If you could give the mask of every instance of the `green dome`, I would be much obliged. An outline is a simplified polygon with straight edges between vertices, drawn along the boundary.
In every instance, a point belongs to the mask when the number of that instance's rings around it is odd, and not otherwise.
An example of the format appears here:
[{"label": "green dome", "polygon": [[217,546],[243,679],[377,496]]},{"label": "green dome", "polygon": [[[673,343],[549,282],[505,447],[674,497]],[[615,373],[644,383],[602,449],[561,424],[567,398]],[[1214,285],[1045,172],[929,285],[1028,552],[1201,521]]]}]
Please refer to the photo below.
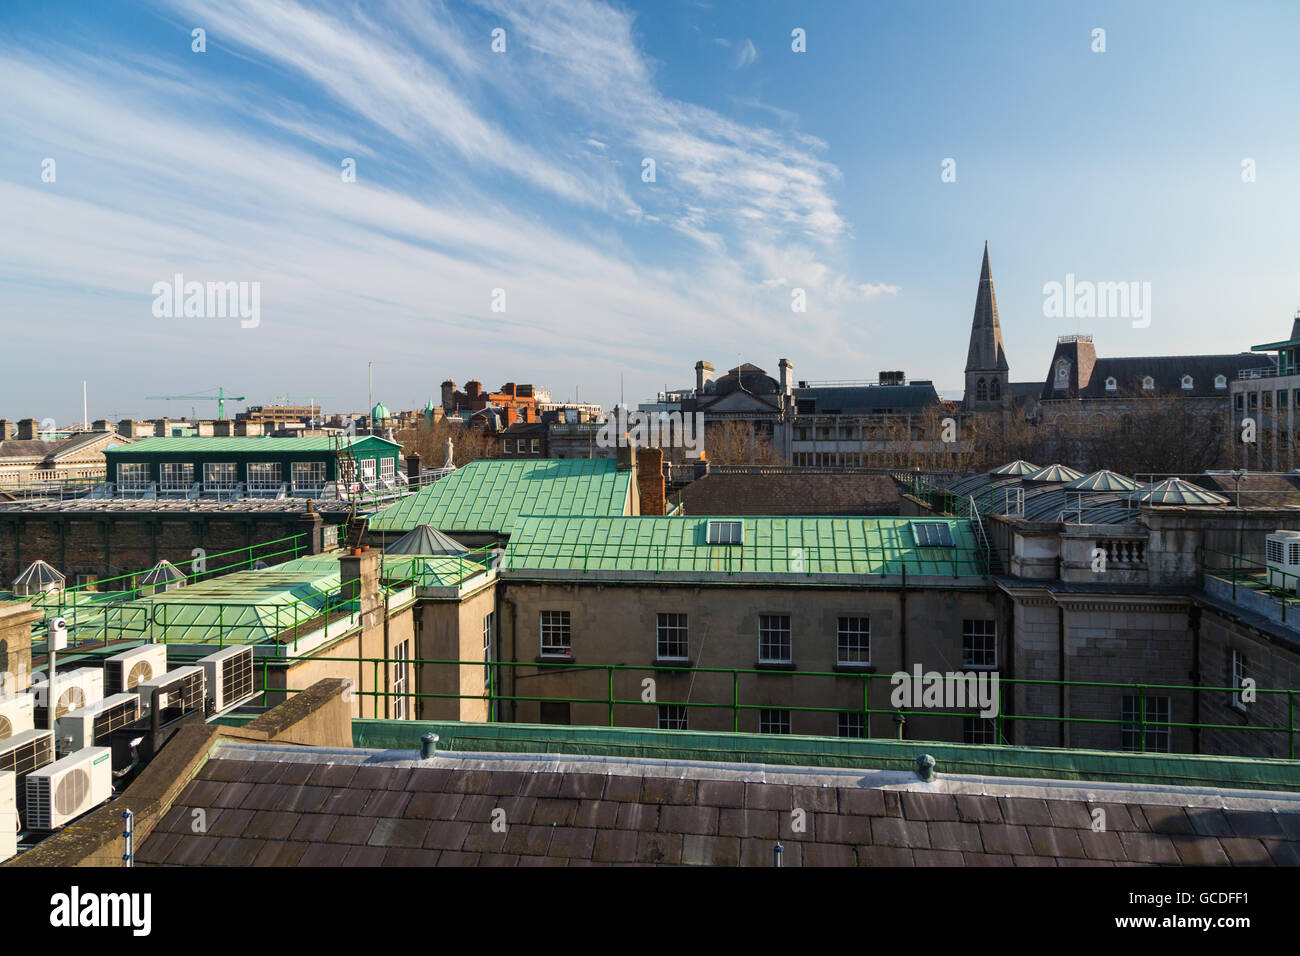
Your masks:
[{"label": "green dome", "polygon": [[372,421],[387,419],[392,417],[388,408],[381,402],[375,404],[371,411],[371,417]]}]

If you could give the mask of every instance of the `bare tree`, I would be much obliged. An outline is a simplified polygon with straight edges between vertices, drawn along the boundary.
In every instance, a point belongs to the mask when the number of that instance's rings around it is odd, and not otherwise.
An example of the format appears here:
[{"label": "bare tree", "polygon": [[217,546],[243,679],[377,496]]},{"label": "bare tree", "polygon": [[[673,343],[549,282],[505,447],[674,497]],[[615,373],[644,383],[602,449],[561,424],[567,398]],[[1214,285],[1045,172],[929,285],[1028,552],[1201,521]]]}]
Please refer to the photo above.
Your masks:
[{"label": "bare tree", "polygon": [[419,454],[424,467],[441,467],[445,461],[447,440],[451,438],[453,445],[453,462],[458,467],[477,459],[495,457],[496,444],[481,428],[460,424],[453,424],[444,417],[430,426],[421,424],[418,428],[399,430],[394,438],[402,444],[404,455]]},{"label": "bare tree", "polygon": [[705,437],[705,454],[711,463],[722,465],[780,466],[788,464],[783,456],[776,451],[767,437],[757,433],[752,423],[741,421],[726,421],[707,425]]}]

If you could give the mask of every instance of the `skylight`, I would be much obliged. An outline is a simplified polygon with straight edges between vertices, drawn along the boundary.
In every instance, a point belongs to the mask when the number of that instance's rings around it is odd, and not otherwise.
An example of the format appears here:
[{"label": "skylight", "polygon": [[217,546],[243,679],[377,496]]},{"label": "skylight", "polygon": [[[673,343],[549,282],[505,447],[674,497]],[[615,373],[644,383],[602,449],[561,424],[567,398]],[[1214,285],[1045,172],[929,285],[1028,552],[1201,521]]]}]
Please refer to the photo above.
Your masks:
[{"label": "skylight", "polygon": [[739,521],[709,521],[707,527],[707,543],[711,545],[741,545],[743,538],[743,523]]},{"label": "skylight", "polygon": [[912,529],[914,538],[918,547],[953,547],[954,543],[949,525],[941,522],[912,522]]}]

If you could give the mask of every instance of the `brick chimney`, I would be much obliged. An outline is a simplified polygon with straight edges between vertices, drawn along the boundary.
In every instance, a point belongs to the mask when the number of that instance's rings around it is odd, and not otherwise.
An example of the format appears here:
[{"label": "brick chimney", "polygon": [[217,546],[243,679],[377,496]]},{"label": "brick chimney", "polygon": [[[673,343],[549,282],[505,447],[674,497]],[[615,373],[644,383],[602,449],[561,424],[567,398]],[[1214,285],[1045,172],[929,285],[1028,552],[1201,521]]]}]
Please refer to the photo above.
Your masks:
[{"label": "brick chimney", "polygon": [[94,420],[92,424],[92,430],[95,432],[109,432],[113,430],[108,420],[104,419]]},{"label": "brick chimney", "polygon": [[214,428],[215,422],[210,420],[201,420],[194,423],[195,429],[195,435],[199,437],[214,437],[215,433]]},{"label": "brick chimney", "polygon": [[15,435],[15,428],[12,422],[6,419],[0,419],[0,441],[13,439]]},{"label": "brick chimney", "polygon": [[448,413],[454,411],[455,403],[455,383],[451,380],[446,380],[441,383],[441,401],[444,411]]},{"label": "brick chimney", "polygon": [[170,437],[170,420],[167,418],[162,418],[154,421],[154,437]]},{"label": "brick chimney", "polygon": [[466,396],[470,399],[476,399],[480,396],[482,389],[481,383],[476,380],[471,380],[466,382]]},{"label": "brick chimney", "polygon": [[341,595],[345,600],[359,600],[361,625],[363,629],[368,629],[382,624],[383,602],[380,596],[379,577],[380,552],[372,550],[367,550],[360,554],[348,553],[340,558]]},{"label": "brick chimney", "polygon": [[665,515],[666,490],[663,469],[663,450],[657,447],[636,448],[636,467],[640,509],[640,515]]},{"label": "brick chimney", "polygon": [[211,434],[215,437],[232,437],[234,431],[233,422],[229,420],[219,420],[211,423],[212,429]]},{"label": "brick chimney", "polygon": [[264,435],[266,431],[266,427],[265,423],[246,420],[236,420],[234,424],[236,436],[247,437],[255,437]]},{"label": "brick chimney", "polygon": [[36,440],[38,433],[38,422],[33,418],[26,418],[18,421],[16,438],[19,440]]}]

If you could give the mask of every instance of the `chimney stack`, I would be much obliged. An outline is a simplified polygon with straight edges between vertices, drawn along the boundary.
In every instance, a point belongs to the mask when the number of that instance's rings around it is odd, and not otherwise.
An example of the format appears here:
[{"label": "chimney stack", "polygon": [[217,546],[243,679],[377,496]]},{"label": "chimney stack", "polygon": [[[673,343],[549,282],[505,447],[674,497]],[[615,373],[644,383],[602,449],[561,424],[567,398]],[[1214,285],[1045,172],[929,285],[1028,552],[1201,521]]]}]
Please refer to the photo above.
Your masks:
[{"label": "chimney stack", "polygon": [[714,380],[714,367],[711,363],[701,360],[696,363],[695,369],[696,371],[696,391],[697,395],[704,395],[706,384],[711,384]]},{"label": "chimney stack", "polygon": [[13,423],[6,419],[0,419],[0,441],[12,440],[15,436],[15,429]]},{"label": "chimney stack", "polygon": [[793,392],[793,367],[791,361],[785,358],[781,358],[778,363],[779,371],[779,381],[782,394],[786,396],[791,396]]},{"label": "chimney stack", "polygon": [[32,418],[18,420],[17,431],[17,440],[36,440],[38,432],[38,424],[36,420]]},{"label": "chimney stack", "polygon": [[341,587],[340,596],[347,601],[359,601],[359,617],[363,631],[382,624],[383,602],[380,597],[379,576],[380,552],[368,549],[359,554],[349,553],[340,558]]}]

